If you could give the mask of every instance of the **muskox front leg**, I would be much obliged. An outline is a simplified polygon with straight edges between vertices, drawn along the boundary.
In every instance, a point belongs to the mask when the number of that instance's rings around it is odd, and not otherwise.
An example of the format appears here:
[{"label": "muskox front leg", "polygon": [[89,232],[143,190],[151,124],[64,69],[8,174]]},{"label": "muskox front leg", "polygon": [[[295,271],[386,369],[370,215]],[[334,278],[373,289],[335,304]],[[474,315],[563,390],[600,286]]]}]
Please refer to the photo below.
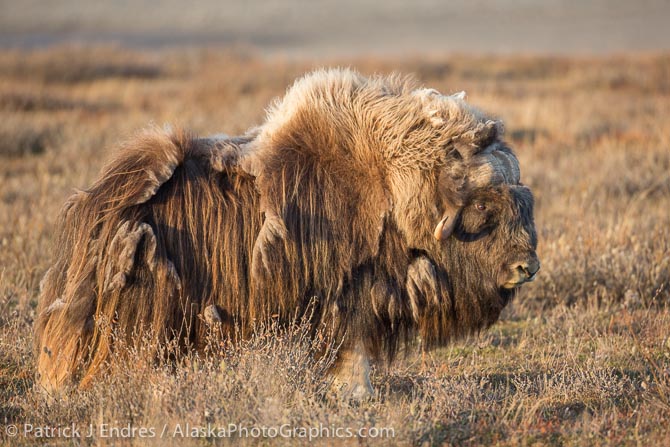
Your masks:
[{"label": "muskox front leg", "polygon": [[358,401],[368,399],[374,397],[374,392],[370,380],[370,362],[363,346],[359,343],[353,348],[340,350],[336,363],[332,371],[333,377],[332,386],[336,393],[344,399]]}]

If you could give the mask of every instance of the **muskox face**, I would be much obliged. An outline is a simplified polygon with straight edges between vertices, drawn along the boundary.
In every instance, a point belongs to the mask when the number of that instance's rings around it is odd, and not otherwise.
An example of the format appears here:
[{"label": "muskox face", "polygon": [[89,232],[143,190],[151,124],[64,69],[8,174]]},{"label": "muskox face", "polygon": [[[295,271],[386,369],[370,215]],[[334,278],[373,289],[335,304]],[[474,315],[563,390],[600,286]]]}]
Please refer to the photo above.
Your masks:
[{"label": "muskox face", "polygon": [[533,216],[533,197],[530,190],[522,185],[503,184],[474,189],[468,196],[462,207],[450,238],[444,242],[444,249],[461,254],[459,262],[465,262],[469,277],[473,270],[478,271],[479,280],[483,282],[496,282],[490,286],[498,288],[501,295],[508,297],[513,294],[513,290],[525,283],[533,280],[541,265],[536,254],[537,238]]}]

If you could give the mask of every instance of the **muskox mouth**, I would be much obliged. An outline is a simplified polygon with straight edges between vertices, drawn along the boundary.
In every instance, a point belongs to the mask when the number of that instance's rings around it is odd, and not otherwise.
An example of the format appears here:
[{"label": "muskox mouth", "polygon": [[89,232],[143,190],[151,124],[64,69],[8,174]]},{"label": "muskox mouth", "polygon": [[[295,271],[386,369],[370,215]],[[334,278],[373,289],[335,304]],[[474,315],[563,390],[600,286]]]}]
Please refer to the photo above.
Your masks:
[{"label": "muskox mouth", "polygon": [[524,281],[527,282],[532,282],[536,279],[537,273],[538,272],[535,272]]},{"label": "muskox mouth", "polygon": [[522,285],[534,281],[536,277],[536,274],[532,274],[534,275],[521,279],[517,281],[509,281],[503,284],[502,287],[504,289],[511,290],[520,288]]}]

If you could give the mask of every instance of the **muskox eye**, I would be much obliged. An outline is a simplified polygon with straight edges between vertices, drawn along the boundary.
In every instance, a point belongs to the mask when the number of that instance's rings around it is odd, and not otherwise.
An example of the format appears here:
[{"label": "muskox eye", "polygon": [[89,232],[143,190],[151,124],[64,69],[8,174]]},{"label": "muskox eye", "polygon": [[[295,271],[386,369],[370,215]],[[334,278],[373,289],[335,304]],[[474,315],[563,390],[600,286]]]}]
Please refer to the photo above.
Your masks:
[{"label": "muskox eye", "polygon": [[475,206],[478,211],[485,211],[487,209],[486,205],[481,203],[479,203],[475,204]]}]

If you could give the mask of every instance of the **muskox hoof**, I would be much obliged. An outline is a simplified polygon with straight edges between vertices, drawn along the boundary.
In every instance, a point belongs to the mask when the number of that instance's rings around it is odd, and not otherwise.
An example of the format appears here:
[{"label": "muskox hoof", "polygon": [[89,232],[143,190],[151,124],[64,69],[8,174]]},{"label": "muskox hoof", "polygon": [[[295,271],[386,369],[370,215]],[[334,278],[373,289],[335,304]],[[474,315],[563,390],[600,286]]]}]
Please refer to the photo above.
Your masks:
[{"label": "muskox hoof", "polygon": [[343,350],[339,352],[337,364],[333,372],[333,380],[331,384],[331,388],[337,397],[345,401],[351,401],[358,402],[374,398],[374,391],[369,378],[370,370],[370,364],[367,356],[360,345],[356,348],[351,350]]},{"label": "muskox hoof", "polygon": [[357,403],[372,400],[374,397],[374,390],[369,382],[365,383],[350,383],[342,382],[336,377],[331,384],[331,389],[336,397],[337,398],[342,401],[347,402]]},{"label": "muskox hoof", "polygon": [[218,309],[218,306],[214,305],[208,305],[202,312],[199,316],[209,327],[214,327],[223,323],[223,320]]},{"label": "muskox hoof", "polygon": [[272,262],[270,258],[270,253],[277,250],[272,247],[287,236],[287,230],[285,224],[277,214],[270,212],[265,212],[265,219],[254,245],[252,256],[252,273],[255,279],[260,279],[272,271]]}]

